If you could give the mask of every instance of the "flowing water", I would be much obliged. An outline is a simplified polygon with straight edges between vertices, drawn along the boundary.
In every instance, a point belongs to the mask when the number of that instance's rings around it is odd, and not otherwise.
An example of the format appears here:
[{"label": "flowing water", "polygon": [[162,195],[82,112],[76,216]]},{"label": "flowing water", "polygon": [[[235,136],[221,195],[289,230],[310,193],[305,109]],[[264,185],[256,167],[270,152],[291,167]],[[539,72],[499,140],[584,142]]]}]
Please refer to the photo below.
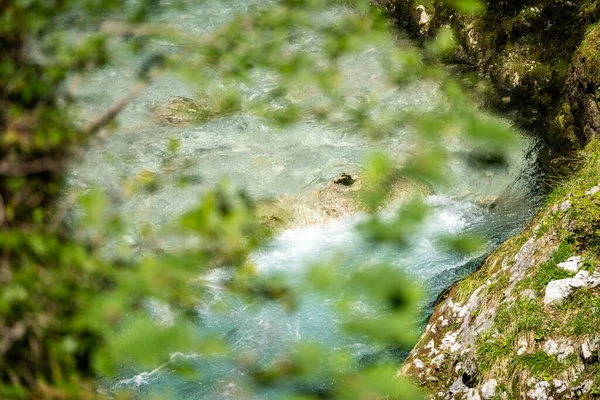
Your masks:
[{"label": "flowing water", "polygon": [[[333,127],[309,121],[281,131],[273,128],[259,118],[242,112],[195,126],[167,127],[157,124],[150,111],[152,104],[172,96],[196,96],[193,86],[168,75],[150,87],[120,115],[118,131],[100,144],[89,149],[70,175],[71,191],[85,190],[97,184],[109,193],[119,193],[124,182],[144,171],[167,176],[165,162],[169,140],[175,138],[181,143],[176,159],[187,160],[186,173],[200,178],[184,188],[170,182],[155,193],[140,193],[115,205],[128,222],[128,241],[136,243],[145,223],[158,227],[196,204],[203,192],[226,177],[234,187],[244,188],[256,199],[269,199],[283,194],[298,196],[318,190],[340,173],[356,173],[367,155],[373,150],[384,149],[396,158],[408,149],[409,132],[400,130],[392,137],[375,142],[358,137],[345,126]],[[450,165],[457,178],[452,188],[434,188],[434,193],[425,199],[434,210],[422,230],[411,239],[410,245],[403,249],[366,243],[353,228],[365,217],[360,215],[346,216],[332,222],[289,228],[251,256],[259,271],[264,274],[283,273],[293,282],[301,277],[307,266],[338,256],[342,257],[344,268],[381,261],[403,268],[426,289],[427,299],[424,315],[430,312],[433,299],[458,278],[472,271],[495,246],[520,230],[536,207],[533,139],[524,136],[521,149],[513,153],[507,167],[501,170],[491,170],[458,162]],[[208,278],[216,282],[212,301],[229,303],[227,315],[214,313],[210,304],[197,305],[198,328],[226,339],[233,351],[249,353],[266,360],[301,339],[319,342],[333,348],[347,349],[356,355],[368,358],[374,350],[355,338],[342,334],[326,301],[304,297],[298,311],[290,314],[276,304],[253,307],[225,296],[217,287],[225,272],[217,271]],[[167,393],[178,399],[276,398],[276,393],[264,392],[254,396],[243,392],[245,376],[228,357],[193,354],[173,354],[171,360],[151,371],[140,371],[124,366],[121,379],[109,382],[107,386],[132,388],[144,396],[151,392]],[[418,82],[402,90],[386,88],[381,77],[382,72],[375,62],[379,48],[367,50],[350,61],[345,69],[348,85],[358,92],[377,92],[387,107],[394,109],[443,107],[435,82]],[[101,71],[87,80],[78,93],[86,118],[104,109],[113,101],[126,94],[133,77],[131,60],[124,58],[118,65]],[[163,15],[161,19],[194,33],[207,32],[224,23],[235,13],[245,11],[252,3],[248,0],[233,1],[207,1],[185,12]],[[484,251],[470,256],[438,250],[434,244],[440,233],[479,233],[487,241]],[[201,372],[201,379],[190,381],[182,379],[170,369],[172,365],[184,359]],[[478,205],[481,198],[498,198],[497,206],[491,209]],[[169,314],[155,304],[154,313],[168,323]]]}]

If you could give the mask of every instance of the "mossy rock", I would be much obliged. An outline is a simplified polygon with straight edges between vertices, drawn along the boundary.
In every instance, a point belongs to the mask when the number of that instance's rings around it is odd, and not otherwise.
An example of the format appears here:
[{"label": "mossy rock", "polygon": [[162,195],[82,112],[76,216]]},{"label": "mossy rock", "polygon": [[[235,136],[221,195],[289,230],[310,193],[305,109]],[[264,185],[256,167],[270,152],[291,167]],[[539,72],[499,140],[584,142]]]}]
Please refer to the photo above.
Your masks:
[{"label": "mossy rock", "polygon": [[581,148],[593,138],[597,138],[600,133],[600,23],[589,29],[583,41],[574,56],[568,75],[564,97],[554,122],[554,130],[564,131],[575,148]]},{"label": "mossy rock", "polygon": [[223,116],[228,115],[240,110],[241,106],[237,98],[228,97],[226,93],[209,92],[195,99],[181,96],[171,96],[165,101],[157,102],[152,105],[150,109],[161,125],[182,126],[194,123],[202,123]]},{"label": "mossy rock", "polygon": [[184,125],[192,122],[199,116],[199,109],[195,102],[190,98],[179,96],[170,96],[166,102],[159,102],[152,105],[151,110],[160,123],[164,125]]},{"label": "mossy rock", "polygon": [[293,219],[294,215],[293,207],[286,206],[284,201],[268,199],[270,200],[264,200],[257,202],[255,214],[263,224],[270,228],[274,231],[278,231],[289,227]]},{"label": "mossy rock", "polygon": [[[497,102],[503,111],[518,110],[519,121],[526,127],[546,132],[545,136],[555,152],[564,155],[583,148],[589,140],[597,135],[600,123],[597,110],[600,97],[599,79],[600,73],[600,52],[598,47],[599,29],[594,25],[600,18],[600,7],[597,0],[585,0],[574,2],[549,0],[525,1],[486,1],[486,11],[479,14],[458,13],[452,6],[453,2],[446,0],[379,0],[401,27],[405,28],[420,40],[432,39],[442,26],[451,26],[457,39],[457,52],[448,60],[461,64],[468,65],[491,78],[497,89],[498,98],[507,99],[505,103]],[[415,9],[422,5],[429,17],[428,28],[425,32],[414,17]],[[565,113],[565,102],[572,108],[572,113]]]},{"label": "mossy rock", "polygon": [[[573,276],[559,265],[573,255],[579,256],[582,261],[578,268],[592,274],[600,272],[598,224],[600,220],[600,142],[592,141],[581,155],[585,160],[583,167],[549,196],[547,206],[539,212],[526,230],[520,235],[507,241],[489,256],[478,271],[451,287],[438,301],[423,335],[408,357],[402,372],[419,382],[431,399],[497,398],[512,399],[522,398],[593,399],[600,393],[599,363],[600,339],[597,329],[600,289],[593,285],[582,287],[558,304],[546,304],[544,295],[550,282]],[[485,389],[488,382],[495,382],[495,397]]]}]

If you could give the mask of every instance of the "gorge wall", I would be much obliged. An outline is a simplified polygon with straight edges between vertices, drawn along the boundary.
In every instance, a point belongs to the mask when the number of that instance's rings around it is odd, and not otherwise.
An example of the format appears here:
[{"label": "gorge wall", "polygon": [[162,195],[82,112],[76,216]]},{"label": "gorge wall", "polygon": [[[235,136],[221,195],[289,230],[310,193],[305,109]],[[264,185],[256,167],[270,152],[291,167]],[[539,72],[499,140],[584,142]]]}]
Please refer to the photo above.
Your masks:
[{"label": "gorge wall", "polygon": [[600,394],[600,363],[598,359],[600,343],[600,242],[598,231],[600,224],[600,144],[594,140],[585,150],[586,165],[550,196],[547,205],[522,234],[507,241],[488,258],[477,272],[456,284],[440,299],[422,337],[407,359],[402,372],[413,377],[433,399],[528,399],[537,400],[550,399],[597,398]]},{"label": "gorge wall", "polygon": [[500,107],[521,110],[523,115],[531,121],[544,123],[547,127],[545,137],[555,152],[566,154],[573,150],[579,150],[600,132],[600,113],[598,105],[600,98],[600,27],[596,25],[600,18],[600,5],[598,0],[575,0],[571,1],[533,0],[487,1],[485,13],[471,15],[455,11],[449,4],[460,4],[460,1],[433,0],[379,0],[402,28],[421,40],[434,37],[442,25],[452,27],[457,41],[458,48],[449,61],[471,66],[489,77],[499,91]]},{"label": "gorge wall", "polygon": [[431,39],[442,26],[451,26],[459,47],[448,61],[468,65],[488,77],[497,89],[499,109],[518,110],[529,121],[543,126],[542,135],[549,145],[550,153],[579,160],[574,172],[549,195],[546,204],[522,234],[506,242],[489,257],[477,272],[450,288],[439,300],[422,337],[407,359],[401,372],[413,377],[433,399],[600,399],[600,143],[596,140],[600,130],[600,2],[596,0],[487,1],[485,13],[474,15],[456,12],[447,3],[461,3],[439,0],[380,0],[400,25],[421,40]]}]

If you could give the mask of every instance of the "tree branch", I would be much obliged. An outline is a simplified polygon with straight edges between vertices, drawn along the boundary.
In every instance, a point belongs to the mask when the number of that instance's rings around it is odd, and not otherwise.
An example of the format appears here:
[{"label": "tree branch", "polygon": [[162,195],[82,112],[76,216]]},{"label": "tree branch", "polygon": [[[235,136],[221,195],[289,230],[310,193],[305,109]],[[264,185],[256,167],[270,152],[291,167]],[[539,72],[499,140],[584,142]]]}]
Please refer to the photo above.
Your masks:
[{"label": "tree branch", "polygon": [[124,97],[116,101],[106,110],[92,119],[79,130],[86,135],[95,134],[110,122],[134,99],[145,89],[149,86],[151,80],[145,80],[140,82]]}]

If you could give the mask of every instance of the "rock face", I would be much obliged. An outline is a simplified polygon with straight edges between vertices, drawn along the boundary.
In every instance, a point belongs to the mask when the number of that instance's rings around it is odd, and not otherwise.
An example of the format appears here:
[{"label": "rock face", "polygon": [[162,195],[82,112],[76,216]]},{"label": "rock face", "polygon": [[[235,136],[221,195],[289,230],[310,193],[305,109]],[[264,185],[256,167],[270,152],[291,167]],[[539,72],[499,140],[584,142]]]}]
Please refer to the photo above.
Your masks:
[{"label": "rock face", "polygon": [[566,130],[567,136],[574,137],[582,143],[586,143],[600,134],[600,26],[596,25],[585,37],[574,56],[571,64],[568,70],[564,96],[560,107],[560,111],[555,120],[556,127]]},{"label": "rock face", "polygon": [[[593,140],[587,149],[588,159],[584,168],[555,195],[553,203],[540,212],[524,233],[506,242],[491,255],[477,272],[456,284],[439,300],[420,340],[407,358],[401,372],[412,377],[434,399],[595,399],[600,391],[599,362],[600,336],[598,332],[600,295],[600,243],[597,239],[597,228],[600,224],[600,192],[592,190],[600,178],[600,144]],[[568,201],[568,207],[560,207]]]},{"label": "rock face", "polygon": [[600,241],[597,236],[600,222],[600,147],[596,139],[600,132],[600,23],[600,8],[596,0],[564,1],[547,0],[529,1],[486,1],[484,13],[470,15],[456,11],[448,5],[461,3],[442,0],[377,0],[399,24],[422,42],[433,38],[442,27],[451,26],[459,47],[448,61],[467,65],[490,78],[497,90],[492,104],[502,111],[517,111],[526,124],[544,125],[545,139],[552,145],[548,157],[583,150],[587,160],[583,169],[559,189],[550,206],[539,212],[527,231],[504,244],[486,260],[479,271],[455,285],[439,300],[420,340],[408,357],[401,372],[414,378],[433,399],[596,399],[600,393],[600,374],[598,323],[600,319]]},{"label": "rock face", "polygon": [[543,0],[535,1],[486,1],[486,10],[481,14],[470,15],[456,11],[448,5],[460,3],[441,0],[377,0],[401,26],[405,28],[420,40],[432,39],[443,25],[452,27],[459,46],[450,61],[470,65],[491,78],[498,90],[496,106],[504,110],[520,110],[525,120],[548,124],[547,138],[556,151],[565,153],[574,149],[580,149],[600,132],[600,114],[598,105],[600,77],[600,54],[598,47],[600,36],[600,27],[592,25],[600,19],[600,9],[594,0],[568,1]]}]

